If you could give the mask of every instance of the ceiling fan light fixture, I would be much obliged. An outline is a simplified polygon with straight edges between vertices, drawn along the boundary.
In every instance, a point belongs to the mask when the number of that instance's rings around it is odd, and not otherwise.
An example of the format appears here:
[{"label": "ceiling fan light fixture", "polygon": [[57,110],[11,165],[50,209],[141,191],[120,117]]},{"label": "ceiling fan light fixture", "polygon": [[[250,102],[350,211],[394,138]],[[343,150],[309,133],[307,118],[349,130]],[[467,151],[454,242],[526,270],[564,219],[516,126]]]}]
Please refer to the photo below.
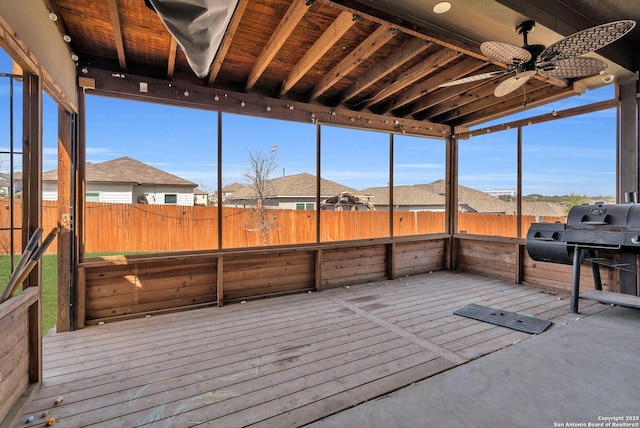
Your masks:
[{"label": "ceiling fan light fixture", "polygon": [[434,13],[438,14],[442,14],[448,12],[451,8],[452,6],[450,2],[444,1],[436,4],[433,8]]}]

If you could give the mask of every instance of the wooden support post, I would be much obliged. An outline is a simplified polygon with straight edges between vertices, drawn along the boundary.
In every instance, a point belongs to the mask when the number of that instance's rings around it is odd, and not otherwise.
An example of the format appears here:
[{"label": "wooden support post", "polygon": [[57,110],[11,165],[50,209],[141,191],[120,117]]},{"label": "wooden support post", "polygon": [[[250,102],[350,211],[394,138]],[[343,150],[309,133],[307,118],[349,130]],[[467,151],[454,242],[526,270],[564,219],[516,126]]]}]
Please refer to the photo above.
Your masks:
[{"label": "wooden support post", "polygon": [[[457,233],[458,207],[458,138],[448,137],[446,141],[446,151],[445,155],[446,159],[445,184],[446,182],[445,193],[445,230],[451,237],[447,255],[447,269],[454,270],[457,266],[457,248],[456,241],[453,235]],[[451,134],[455,131],[452,127]]]},{"label": "wooden support post", "polygon": [[85,286],[84,270],[78,269],[78,264],[84,260],[85,254],[85,235],[84,230],[85,226],[86,184],[86,110],[85,95],[80,89],[78,92],[78,109],[77,120],[75,121],[76,133],[75,167],[76,171],[75,178],[75,192],[74,199],[75,207],[73,240],[76,239],[75,252],[75,261],[74,268],[76,271],[76,283],[74,311],[74,329],[78,329],[83,328],[86,317]]},{"label": "wooden support post", "polygon": [[[23,210],[22,241],[25,246],[30,237],[42,224],[42,182],[41,178],[42,164],[42,82],[40,76],[25,74],[23,82]],[[41,300],[42,294],[41,286],[42,276],[41,263],[38,263],[24,283],[24,287],[38,287],[38,301],[30,306],[28,317],[29,363],[29,383],[42,383],[42,304]]]},{"label": "wooden support post", "polygon": [[317,249],[316,251],[315,268],[315,283],[316,291],[321,291],[322,287],[322,253],[323,255],[322,249]]},{"label": "wooden support post", "polygon": [[[640,188],[640,122],[638,118],[640,111],[640,99],[638,95],[640,91],[640,81],[637,74],[633,78],[622,82],[617,87],[619,103],[617,119],[618,125],[617,154],[617,199],[619,203],[624,202],[624,195],[628,192],[638,192]],[[626,263],[631,265],[632,269],[619,271],[620,283],[620,293],[638,296],[638,274],[636,273],[637,259],[636,255],[622,253],[620,257],[620,263]]]},{"label": "wooden support post", "polygon": [[524,253],[523,255],[524,247],[520,244],[516,242],[515,247],[516,254],[515,255],[515,284],[521,284],[523,279],[523,267]]},{"label": "wooden support post", "polygon": [[223,231],[222,206],[223,202],[222,185],[222,114],[219,110],[218,112],[217,119],[217,184],[217,225],[216,223],[218,237],[217,244],[218,249],[223,249]]},{"label": "wooden support post", "polygon": [[217,260],[216,271],[216,287],[217,285],[216,298],[217,302],[216,303],[218,307],[223,307],[224,287],[223,275],[224,271],[223,256],[218,256]]},{"label": "wooden support post", "polygon": [[57,304],[56,331],[61,332],[70,330],[71,282],[71,269],[76,268],[72,266],[71,243],[71,181],[72,174],[71,167],[72,163],[71,138],[71,122],[69,113],[59,107],[58,112],[58,178],[57,182],[58,204],[58,226],[60,230],[57,241],[57,275],[58,279],[57,290]]},{"label": "wooden support post", "polygon": [[395,265],[396,267],[395,257],[396,247],[395,242],[390,242],[392,243],[387,244],[387,275],[390,281],[391,280],[395,279]]},{"label": "wooden support post", "polygon": [[321,126],[318,122],[316,125],[316,196],[315,200],[316,202],[316,217],[315,232],[316,230],[315,242],[319,243],[321,239],[321,213],[320,208],[321,186]]},{"label": "wooden support post", "polygon": [[389,190],[389,236],[394,238],[394,212],[395,214],[394,205],[394,134],[390,132],[389,137]]}]

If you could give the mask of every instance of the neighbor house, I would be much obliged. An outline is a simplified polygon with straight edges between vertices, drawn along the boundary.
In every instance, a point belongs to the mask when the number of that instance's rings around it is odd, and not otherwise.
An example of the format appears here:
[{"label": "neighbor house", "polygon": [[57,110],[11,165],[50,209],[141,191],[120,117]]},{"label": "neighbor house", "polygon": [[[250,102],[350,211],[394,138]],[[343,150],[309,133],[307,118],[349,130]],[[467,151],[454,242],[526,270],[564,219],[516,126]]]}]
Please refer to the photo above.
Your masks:
[{"label": "neighbor house", "polygon": [[[287,209],[312,210],[316,209],[316,176],[308,173],[301,173],[268,180],[266,197],[262,204],[267,207]],[[224,205],[246,207],[256,206],[258,198],[255,188],[251,186],[243,186],[225,198]],[[362,192],[333,181],[320,179],[320,200],[330,198],[346,191],[357,194]]]},{"label": "neighbor house", "polygon": [[[394,209],[398,211],[445,211],[445,180],[438,180],[431,183],[400,186],[394,186]],[[463,212],[502,213],[515,214],[515,207],[498,198],[478,190],[458,185],[458,211]],[[368,195],[378,210],[389,210],[389,187],[372,187],[365,189],[360,192]]]},{"label": "neighbor house", "polygon": [[[12,186],[9,174],[0,173],[0,198],[9,198],[10,194],[9,190]],[[13,194],[15,195],[21,191],[22,185],[21,174],[17,173],[14,174],[13,189]]]},{"label": "neighbor house", "polygon": [[[194,190],[197,184],[153,167],[127,156],[99,163],[86,163],[86,189],[85,196],[87,202],[138,203],[194,206]],[[57,200],[57,170],[43,172],[43,200]]]}]

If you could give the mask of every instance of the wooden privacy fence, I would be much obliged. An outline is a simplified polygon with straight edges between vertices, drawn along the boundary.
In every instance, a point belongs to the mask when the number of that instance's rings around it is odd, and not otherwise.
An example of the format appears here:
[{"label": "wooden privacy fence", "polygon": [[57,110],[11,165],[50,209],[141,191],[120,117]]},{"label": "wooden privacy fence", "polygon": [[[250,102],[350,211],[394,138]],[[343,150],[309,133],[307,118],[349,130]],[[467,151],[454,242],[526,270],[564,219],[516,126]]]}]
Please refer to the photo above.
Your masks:
[{"label": "wooden privacy fence", "polygon": [[[178,251],[212,249],[218,249],[218,207],[129,204],[111,204],[87,202],[85,217],[85,240],[87,253],[121,253]],[[316,242],[316,211],[307,210],[265,209],[265,228],[261,227],[258,211],[254,209],[223,207],[222,212],[222,248],[259,247],[265,245],[284,245]],[[389,211],[320,211],[320,242],[378,238],[389,236]],[[463,233],[496,236],[516,237],[517,216],[513,215],[504,215],[473,213],[459,213],[459,231]],[[442,233],[445,229],[445,212],[396,211],[393,220],[394,236],[407,236],[419,234]],[[0,254],[10,254],[9,200],[0,200],[3,215],[0,218]],[[45,232],[58,225],[57,201],[43,201],[43,225]],[[22,207],[21,201],[17,199],[14,203],[14,243],[13,254],[22,253],[20,226]],[[530,224],[541,219],[534,216],[523,216],[522,223],[523,235],[528,229]],[[565,221],[564,217],[547,217],[545,221]],[[56,253],[56,246],[52,244],[47,253]]]}]

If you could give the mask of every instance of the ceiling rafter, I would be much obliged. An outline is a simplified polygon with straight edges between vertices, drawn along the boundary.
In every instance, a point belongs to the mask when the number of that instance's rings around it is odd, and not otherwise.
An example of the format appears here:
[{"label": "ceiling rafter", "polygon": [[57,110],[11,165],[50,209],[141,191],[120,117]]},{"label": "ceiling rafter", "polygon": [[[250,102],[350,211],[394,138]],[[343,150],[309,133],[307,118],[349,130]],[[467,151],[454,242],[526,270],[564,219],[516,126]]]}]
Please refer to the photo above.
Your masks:
[{"label": "ceiling rafter", "polygon": [[429,118],[438,117],[472,103],[485,99],[492,100],[492,104],[496,102],[493,93],[500,79],[494,78],[492,79],[483,81],[482,83],[477,82],[473,82],[474,84],[471,88],[467,87],[460,96],[453,99],[448,102],[441,102],[428,109],[425,109],[418,114],[413,115],[420,120],[429,120]]},{"label": "ceiling rafter", "polygon": [[226,31],[221,44],[214,58],[208,78],[208,85],[212,86],[219,73],[235,34],[239,27],[240,22],[248,5],[250,0],[239,0],[231,20]]},{"label": "ceiling rafter", "polygon": [[170,44],[168,56],[167,75],[167,80],[172,80],[174,75],[176,58],[177,54],[177,41],[174,37],[170,35]]},{"label": "ceiling rafter", "polygon": [[504,101],[457,117],[457,122],[468,124],[473,124],[478,121],[485,122],[493,117],[503,116],[515,113],[524,109],[523,105],[526,98],[527,108],[533,107],[539,104],[546,104],[551,100],[565,98],[566,96],[575,94],[572,88],[567,87],[558,94],[557,89],[549,85],[544,85],[537,89],[527,93],[525,98],[520,92],[519,96],[512,97]]},{"label": "ceiling rafter", "polygon": [[379,103],[403,90],[414,83],[459,57],[459,52],[452,51],[447,49],[440,49],[440,50],[402,74],[391,84],[382,91],[365,103],[364,107],[369,107]]},{"label": "ceiling rafter", "polygon": [[247,78],[245,85],[245,92],[251,90],[259,78],[283,45],[302,19],[310,6],[304,1],[294,1],[290,6],[276,29],[272,34],[268,41],[262,50]]},{"label": "ceiling rafter", "polygon": [[357,16],[349,12],[342,12],[322,35],[319,37],[315,43],[291,70],[286,78],[282,83],[279,93],[279,97],[283,97],[306,73],[315,64],[351,27],[357,19]]},{"label": "ceiling rafter", "polygon": [[[528,105],[541,90],[541,88],[548,88],[548,86],[533,86],[533,82],[527,82],[523,90],[518,90],[500,98],[499,102],[492,96],[493,91],[488,95],[484,95],[487,87],[479,88],[479,93],[478,98],[475,102],[462,105],[442,115],[437,115],[438,119],[444,118],[448,121],[458,121],[463,117],[475,114],[479,112],[497,113],[505,110],[504,106],[510,106],[506,109],[512,109],[518,107],[522,108],[526,104]],[[501,83],[497,79],[494,84],[488,85],[492,90],[495,85]]]},{"label": "ceiling rafter", "polygon": [[[428,94],[415,102],[406,106],[399,110],[398,114],[403,117],[413,115],[443,103],[451,103],[453,99],[476,88],[480,87],[488,83],[490,80],[482,80],[454,86],[447,87]],[[479,72],[486,72],[497,71],[497,66],[490,64],[480,69]]]},{"label": "ceiling rafter", "polygon": [[362,76],[356,79],[357,80],[342,92],[332,104],[336,105],[342,104],[368,88],[388,74],[427,49],[432,43],[423,40],[419,38],[414,38],[404,44],[401,48],[390,55]]},{"label": "ceiling rafter", "polygon": [[127,68],[122,29],[118,3],[116,2],[119,0],[108,0],[111,22],[114,32],[114,40],[116,47],[117,54],[119,65],[121,71],[127,71]]},{"label": "ceiling rafter", "polygon": [[388,25],[381,25],[357,47],[319,81],[312,89],[309,97],[309,101],[313,101],[328,89],[368,58],[385,44],[398,34],[398,30],[393,28]]},{"label": "ceiling rafter", "polygon": [[390,102],[382,106],[380,110],[385,112],[392,111],[419,99],[427,94],[432,92],[438,89],[439,85],[458,78],[481,68],[486,64],[472,57],[468,57],[458,63],[418,84],[413,86]]}]

